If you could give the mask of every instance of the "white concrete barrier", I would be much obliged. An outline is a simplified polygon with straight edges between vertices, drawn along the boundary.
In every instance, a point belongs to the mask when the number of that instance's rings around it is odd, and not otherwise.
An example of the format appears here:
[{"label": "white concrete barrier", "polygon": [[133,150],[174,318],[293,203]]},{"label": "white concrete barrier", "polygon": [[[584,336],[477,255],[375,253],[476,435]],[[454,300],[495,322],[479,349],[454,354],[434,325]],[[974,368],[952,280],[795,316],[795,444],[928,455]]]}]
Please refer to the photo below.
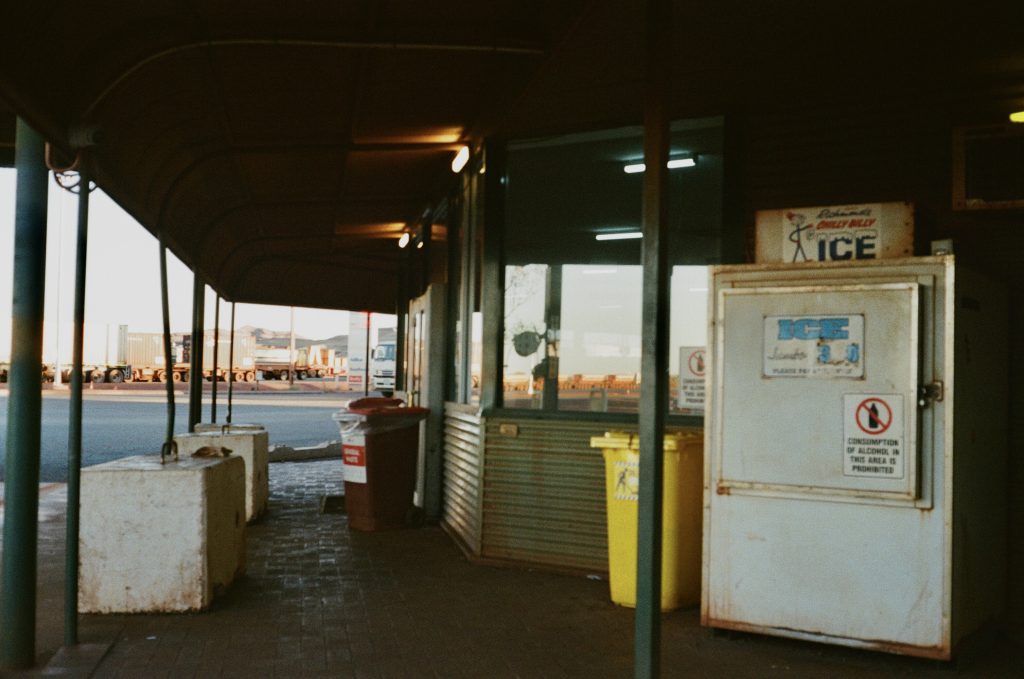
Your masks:
[{"label": "white concrete barrier", "polygon": [[178,447],[180,457],[185,458],[201,448],[207,446],[227,448],[244,460],[245,470],[246,522],[253,521],[266,511],[269,495],[269,473],[268,432],[261,430],[231,430],[220,434],[220,430],[191,434],[185,434],[174,437]]},{"label": "white concrete barrier", "polygon": [[130,457],[83,469],[81,479],[79,606],[82,613],[121,613],[188,611],[203,609],[245,569],[244,462],[239,458],[186,458],[161,464],[159,455]]}]

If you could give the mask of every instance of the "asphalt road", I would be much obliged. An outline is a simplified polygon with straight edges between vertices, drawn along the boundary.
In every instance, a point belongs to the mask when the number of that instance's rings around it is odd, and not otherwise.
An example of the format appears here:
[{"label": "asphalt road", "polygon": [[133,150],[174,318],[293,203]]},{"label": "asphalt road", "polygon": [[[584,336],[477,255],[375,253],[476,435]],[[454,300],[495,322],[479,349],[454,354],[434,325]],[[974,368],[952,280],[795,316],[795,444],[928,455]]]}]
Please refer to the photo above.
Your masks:
[{"label": "asphalt road", "polygon": [[[93,394],[86,392],[83,402],[83,466],[91,465],[136,454],[158,453],[165,433],[167,407],[162,395],[154,392],[106,392]],[[308,446],[339,438],[338,427],[330,416],[348,396],[339,394],[283,393],[277,392],[233,398],[233,423],[260,423],[267,428],[271,445]],[[67,392],[48,392],[44,393],[42,413],[41,481],[66,482],[69,402]],[[0,391],[0,480],[4,474],[7,429],[8,401],[7,391]],[[187,430],[187,397],[176,395],[176,434]],[[226,412],[226,396],[218,395],[218,421],[223,422]],[[210,410],[208,400],[203,407],[203,422],[210,422]]]}]

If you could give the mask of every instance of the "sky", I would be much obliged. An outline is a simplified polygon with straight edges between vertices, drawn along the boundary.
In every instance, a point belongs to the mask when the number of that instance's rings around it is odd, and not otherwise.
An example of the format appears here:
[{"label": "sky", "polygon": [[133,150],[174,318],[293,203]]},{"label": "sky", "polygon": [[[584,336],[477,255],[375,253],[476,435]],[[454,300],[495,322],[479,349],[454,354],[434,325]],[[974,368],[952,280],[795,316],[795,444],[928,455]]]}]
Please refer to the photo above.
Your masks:
[{"label": "sky", "polygon": [[[117,325],[127,324],[129,332],[162,332],[158,241],[100,190],[91,193],[86,290],[86,361],[104,343],[108,332],[116,337]],[[44,333],[44,361],[53,362],[59,344],[61,361],[70,361],[74,290],[77,196],[60,189],[51,179],[49,192]],[[15,170],[0,167],[0,362],[10,357],[15,199]],[[169,301],[172,333],[191,331],[192,271],[168,252]],[[295,308],[296,335],[312,339],[322,339],[349,332],[348,312]],[[248,325],[277,330],[289,330],[290,308],[239,303],[236,308],[236,329]],[[215,293],[207,288],[205,327],[213,328]],[[220,315],[222,329],[229,328],[231,304],[223,302]],[[375,324],[394,326],[394,316],[375,315]]]}]

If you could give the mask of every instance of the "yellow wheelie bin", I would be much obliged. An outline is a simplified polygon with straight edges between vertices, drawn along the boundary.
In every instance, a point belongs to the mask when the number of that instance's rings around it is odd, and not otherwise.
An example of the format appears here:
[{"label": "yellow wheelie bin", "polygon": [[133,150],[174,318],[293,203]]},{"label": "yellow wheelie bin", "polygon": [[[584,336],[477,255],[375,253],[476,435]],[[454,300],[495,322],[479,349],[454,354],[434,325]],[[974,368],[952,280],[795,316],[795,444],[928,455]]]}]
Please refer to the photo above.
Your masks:
[{"label": "yellow wheelie bin", "polygon": [[[690,432],[668,434],[664,441],[661,610],[666,611],[698,603],[700,598],[703,467],[703,434]],[[591,438],[591,447],[602,449],[605,462],[606,480],[610,591],[612,602],[624,606],[635,607],[637,574],[639,443],[637,434],[608,432],[603,436]]]}]

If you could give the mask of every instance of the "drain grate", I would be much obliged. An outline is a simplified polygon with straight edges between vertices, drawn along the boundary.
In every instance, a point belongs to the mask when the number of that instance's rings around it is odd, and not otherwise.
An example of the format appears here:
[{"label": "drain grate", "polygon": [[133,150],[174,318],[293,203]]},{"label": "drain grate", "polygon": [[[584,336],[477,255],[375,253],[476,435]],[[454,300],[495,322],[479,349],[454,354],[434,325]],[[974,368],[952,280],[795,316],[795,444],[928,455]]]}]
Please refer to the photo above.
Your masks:
[{"label": "drain grate", "polygon": [[326,495],[321,497],[320,504],[320,514],[346,514],[345,499],[343,495]]}]

